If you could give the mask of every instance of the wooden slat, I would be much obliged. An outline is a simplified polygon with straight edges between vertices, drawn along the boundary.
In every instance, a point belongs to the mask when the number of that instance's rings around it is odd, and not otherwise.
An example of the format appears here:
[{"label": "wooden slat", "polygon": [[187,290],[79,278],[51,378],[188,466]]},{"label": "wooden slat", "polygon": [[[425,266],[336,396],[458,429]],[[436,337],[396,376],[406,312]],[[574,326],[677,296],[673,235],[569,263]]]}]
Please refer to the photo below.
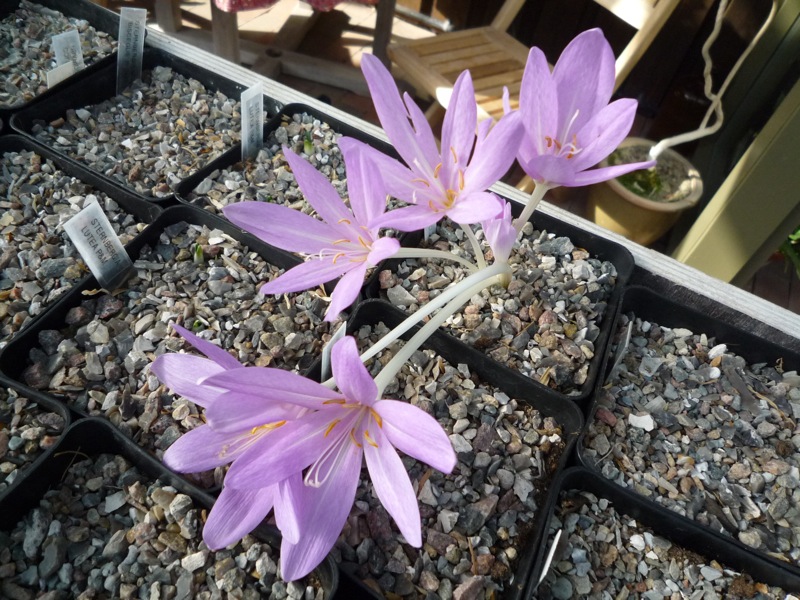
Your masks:
[{"label": "wooden slat", "polygon": [[411,49],[417,54],[421,56],[427,56],[454,49],[461,48],[470,47],[476,44],[486,43],[487,37],[482,30],[467,30],[463,32],[454,32],[465,34],[457,36],[440,36],[415,40],[398,46],[406,46]]},{"label": "wooden slat", "polygon": [[475,61],[490,53],[498,54],[501,50],[490,44],[484,44],[482,45],[476,45],[464,48],[451,50],[431,56],[422,57],[425,62],[435,68],[441,65],[447,69],[447,64],[457,60],[463,63],[466,61]]},{"label": "wooden slat", "polygon": [[478,78],[504,71],[516,69],[519,67],[519,63],[513,59],[509,59],[499,52],[485,57],[485,60],[477,61],[467,66],[459,64],[453,64],[451,69],[441,74],[448,79],[451,77],[455,78],[464,68],[469,68],[473,76]]},{"label": "wooden slat", "polygon": [[477,78],[473,76],[473,85],[477,94],[482,93],[487,93],[498,86],[508,85],[508,82],[521,82],[524,71],[524,67],[510,71],[493,74],[483,77]]}]

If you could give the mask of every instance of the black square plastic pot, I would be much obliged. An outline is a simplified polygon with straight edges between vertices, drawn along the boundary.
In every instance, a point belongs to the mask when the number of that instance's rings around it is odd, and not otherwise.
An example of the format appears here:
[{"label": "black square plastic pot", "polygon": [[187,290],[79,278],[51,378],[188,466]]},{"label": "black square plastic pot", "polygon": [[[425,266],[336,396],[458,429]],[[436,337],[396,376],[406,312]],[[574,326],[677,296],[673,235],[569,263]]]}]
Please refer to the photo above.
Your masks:
[{"label": "black square plastic pot", "polygon": [[[723,568],[736,570],[752,577],[755,581],[797,592],[800,588],[800,577],[789,569],[743,547],[717,535],[691,521],[679,517],[675,513],[642,499],[642,497],[618,486],[593,472],[582,467],[574,467],[563,471],[555,481],[546,511],[547,523],[551,521],[566,492],[590,492],[601,500],[607,500],[619,514],[636,519],[640,525],[651,530],[655,534],[694,553],[709,561],[717,561]],[[536,598],[536,589],[546,574],[543,569],[551,567],[560,560],[558,549],[553,552],[552,562],[548,561],[555,531],[546,532],[542,538],[530,581],[527,597]],[[623,539],[621,544],[628,545],[631,540]],[[593,557],[588,556],[590,564]],[[567,541],[562,537],[561,542]]]},{"label": "black square plastic pot", "polygon": [[[116,40],[118,35],[119,25],[119,15],[88,0],[36,0],[34,3],[59,12],[66,16],[85,20],[97,30],[107,33]],[[6,125],[12,114],[31,105],[40,101],[46,102],[65,87],[82,82],[93,73],[106,66],[115,65],[116,51],[111,54],[93,63],[87,63],[85,68],[48,90],[29,101],[21,101],[12,105],[6,105],[0,106],[0,121]],[[0,20],[4,19],[15,11],[21,4],[21,0],[3,0],[0,4]]]},{"label": "black square plastic pot", "polygon": [[[655,392],[645,395],[634,404],[625,399],[629,394],[615,385],[611,370],[617,358],[613,349],[608,353],[604,370],[606,384],[599,387],[590,411],[586,428],[578,443],[578,457],[582,465],[599,476],[605,475],[630,494],[635,490],[643,503],[656,504],[655,499],[669,494],[681,499],[680,508],[692,517],[670,511],[659,503],[658,509],[670,512],[671,522],[698,528],[724,545],[770,564],[777,574],[774,578],[752,572],[755,577],[796,590],[800,577],[800,565],[770,556],[781,554],[770,546],[776,524],[784,516],[770,511],[778,496],[759,507],[761,518],[746,517],[750,509],[741,499],[726,507],[728,493],[738,494],[737,485],[753,485],[750,475],[766,474],[769,462],[781,470],[792,466],[786,459],[799,453],[790,439],[783,439],[784,431],[796,430],[791,404],[786,397],[766,396],[770,391],[739,365],[764,365],[763,369],[779,369],[785,373],[800,369],[800,354],[770,341],[774,336],[761,337],[648,288],[633,286],[625,292],[615,327],[618,345],[626,340],[618,321],[626,314],[661,327],[688,329],[696,335],[704,334],[709,338],[708,347],[726,345],[726,353],[718,349],[710,360],[706,353],[695,370],[708,379],[698,385],[711,386],[706,395],[692,396],[689,386],[678,398],[684,398],[682,410],[656,409],[648,403]],[[677,475],[667,482],[677,489],[680,478],[694,478],[692,469],[697,462],[707,463],[709,471],[699,492],[713,495],[717,502],[699,503],[696,482],[677,495],[660,481],[655,485],[651,479],[632,480],[626,460],[634,461],[637,472],[655,477],[650,451],[643,457],[630,444],[666,447],[672,433],[687,449],[669,449],[668,454],[680,457]],[[672,371],[657,375],[667,367],[645,365],[643,360],[633,359],[628,366],[644,376],[643,382],[667,380],[679,389],[685,375]],[[634,425],[630,418],[649,416],[654,420],[649,442],[643,439],[633,442],[632,436],[643,436],[641,425]],[[698,451],[701,446],[705,448],[733,449],[735,454],[725,454],[724,468]],[[769,419],[759,409],[755,414],[747,403],[758,401],[764,397],[771,408]],[[744,530],[736,525],[742,517],[726,515],[725,508],[732,508],[741,512],[750,525]],[[718,422],[710,428],[694,426],[693,422],[710,415]],[[609,443],[609,450],[600,457],[597,440],[603,434]],[[721,375],[731,387],[717,393],[716,381]],[[745,544],[756,533],[761,541],[757,549]],[[770,522],[770,537],[755,526]],[[618,433],[615,427],[621,419],[624,423],[625,435]],[[710,403],[708,412],[701,411],[699,405],[705,399]],[[740,363],[728,360],[730,352],[745,360]],[[692,348],[688,356],[694,358],[706,352],[701,348],[696,355]],[[704,436],[691,441],[696,429]],[[730,396],[729,401],[719,403],[720,395]],[[771,481],[782,481],[773,474]],[[774,425],[778,419],[784,427]],[[656,344],[662,338],[651,338]],[[784,474],[791,478],[791,469]],[[617,446],[628,442],[624,449]]]},{"label": "black square plastic pot", "polygon": [[[276,130],[287,120],[291,121],[293,116],[305,114],[329,126],[332,131],[338,135],[351,137],[367,144],[386,154],[396,158],[397,154],[390,144],[363,131],[326,114],[320,110],[304,104],[292,103],[282,107],[279,112],[265,123],[263,133],[265,143]],[[205,179],[216,177],[218,173],[224,170],[242,172],[244,169],[240,142],[231,149],[183,181],[177,188],[178,199],[191,204],[196,205],[215,213],[219,212],[206,195],[196,191],[198,187]],[[254,185],[252,190],[248,190],[248,186],[240,189],[236,201],[256,200],[255,190],[258,186]],[[302,149],[294,148],[295,152],[302,153]]]},{"label": "black square plastic pot", "polygon": [[[75,462],[89,458],[96,460],[100,454],[112,454],[122,456],[145,476],[173,487],[178,494],[184,494],[193,500],[193,507],[204,512],[213,506],[215,498],[177,477],[156,460],[145,453],[106,422],[98,419],[84,419],[74,424],[59,442],[54,452],[38,464],[34,472],[4,497],[0,499],[0,539],[9,544],[8,533],[34,509],[40,506],[40,501],[47,490],[56,487]],[[310,575],[324,590],[326,599],[335,597],[338,584],[338,570],[329,556]],[[257,539],[270,544],[277,551],[280,541],[279,532],[272,526],[263,523],[251,534]],[[121,554],[109,553],[105,547],[97,550],[104,553],[103,564],[119,564],[125,556]],[[48,541],[52,535],[45,530],[41,532],[43,550],[40,567],[46,559]],[[145,511],[136,501],[127,496],[119,510],[126,505],[132,510]],[[92,491],[85,487],[87,497],[93,497],[102,504],[98,496],[111,491],[103,488]],[[139,479],[127,472],[116,477],[129,486]],[[18,576],[7,579],[2,585],[13,584],[18,587]],[[32,540],[26,537],[24,543],[31,553]],[[97,525],[92,535],[100,535],[103,526]],[[91,502],[82,509],[93,510]],[[173,512],[170,506],[166,511]]]},{"label": "black square plastic pot", "polygon": [[[521,406],[529,406],[539,411],[543,417],[552,417],[561,427],[564,446],[557,464],[548,464],[552,478],[562,470],[570,459],[573,446],[582,429],[584,419],[576,403],[567,402],[553,391],[532,386],[530,380],[515,372],[509,373],[498,371],[493,361],[488,360],[483,353],[468,346],[439,330],[434,332],[422,347],[434,351],[452,365],[464,364],[485,383],[495,387],[510,397],[518,400]],[[549,503],[543,497],[539,504],[540,508],[531,523],[524,546],[520,548],[512,579],[502,597],[515,600],[525,598],[524,593],[536,553],[536,549],[545,524],[545,507]],[[373,326],[380,323],[392,328],[398,325],[407,315],[383,300],[371,299],[358,304],[347,324],[347,333],[357,335],[360,328],[366,325]],[[354,575],[342,572],[342,587],[348,590],[348,598],[375,598],[379,596]],[[400,339],[408,339],[420,326],[416,326]],[[319,364],[308,376],[319,377]]]},{"label": "black square plastic pot", "polygon": [[[32,135],[36,122],[50,123],[66,116],[67,110],[93,106],[116,96],[116,63],[102,67],[79,85],[70,85],[55,91],[46,102],[37,103],[14,114],[11,120],[11,126],[17,131],[26,135]],[[225,77],[159,49],[145,46],[143,58],[142,70],[147,71],[157,67],[168,67],[177,73],[200,82],[211,93],[220,92],[228,97],[232,102],[238,101],[246,87]],[[98,172],[99,175],[112,181],[117,185],[129,187],[130,172],[113,176]],[[265,96],[264,101],[265,112],[269,115],[275,114],[282,104],[275,100]],[[174,197],[173,192],[163,194],[163,198]],[[201,166],[205,162],[200,155],[198,160]],[[68,159],[80,162],[75,156]],[[143,198],[152,199],[152,197],[142,194]],[[189,175],[183,174],[181,179]]]},{"label": "black square plastic pot", "polygon": [[[30,139],[19,135],[10,135],[0,138],[0,166],[6,170],[6,153],[33,152],[44,160],[48,160],[63,173],[91,187],[95,191],[102,192],[119,205],[124,212],[134,217],[140,223],[144,225],[151,223],[162,211],[161,204],[146,202],[138,196],[116,186],[103,178]],[[40,182],[37,177],[45,177],[49,175],[37,170],[35,165],[26,168],[30,176],[25,176],[14,182],[15,195],[8,195],[7,200],[17,199],[19,192],[25,193],[24,186],[38,186]],[[15,248],[20,238],[13,236],[6,242],[9,250]],[[9,341],[0,337],[0,346]],[[64,238],[56,243],[63,244],[66,240],[66,233]],[[38,218],[42,218],[43,214],[40,208]],[[3,321],[12,317],[4,316]],[[32,193],[39,194],[38,189]],[[44,240],[49,243],[54,240]],[[8,265],[4,263],[3,270]],[[48,230],[48,234],[55,233]]]},{"label": "black square plastic pot", "polygon": [[[23,483],[30,477],[34,477],[38,466],[54,452],[58,442],[46,449],[42,450],[29,462],[19,457],[13,457],[9,455],[10,449],[8,444],[10,437],[8,433],[12,431],[11,422],[14,417],[14,409],[10,407],[8,411],[0,411],[0,438],[5,433],[0,463],[14,461],[16,465],[14,480],[0,491],[0,506],[2,506],[5,497],[13,492],[16,487],[27,485]],[[22,412],[33,414],[53,413],[56,418],[43,423],[38,419],[38,415],[33,417],[29,425],[35,427],[37,421],[44,430],[40,432],[40,440],[34,440],[41,450],[41,443],[45,436],[63,436],[71,422],[71,416],[67,407],[44,394],[31,391],[26,393],[19,393],[18,398],[27,398],[28,404]],[[4,399],[8,400],[9,393],[13,388],[5,384],[1,393]],[[60,418],[61,422],[59,427],[57,422]],[[1,477],[6,478],[5,472]]]},{"label": "black square plastic pot", "polygon": [[[634,270],[634,262],[631,253],[623,246],[593,233],[536,210],[530,220],[535,230],[544,231],[557,237],[568,237],[576,249],[583,249],[589,252],[591,258],[612,263],[617,273],[617,277],[612,291],[606,302],[606,307],[598,324],[599,332],[594,342],[594,355],[590,362],[585,382],[568,394],[541,383],[529,377],[525,377],[535,389],[555,393],[564,400],[575,402],[584,410],[588,407],[599,376],[601,372],[615,317],[624,290]],[[364,289],[368,298],[385,298],[386,294],[380,287],[379,278],[373,277]],[[499,361],[491,360],[487,355],[486,359],[493,365],[493,369],[507,377],[522,374]],[[419,243],[423,236],[418,232],[415,237],[409,237],[404,245],[411,246]],[[516,217],[521,213],[523,206],[511,200],[512,214]],[[390,259],[386,262],[395,270],[400,261]],[[447,330],[443,325],[442,330]]]}]

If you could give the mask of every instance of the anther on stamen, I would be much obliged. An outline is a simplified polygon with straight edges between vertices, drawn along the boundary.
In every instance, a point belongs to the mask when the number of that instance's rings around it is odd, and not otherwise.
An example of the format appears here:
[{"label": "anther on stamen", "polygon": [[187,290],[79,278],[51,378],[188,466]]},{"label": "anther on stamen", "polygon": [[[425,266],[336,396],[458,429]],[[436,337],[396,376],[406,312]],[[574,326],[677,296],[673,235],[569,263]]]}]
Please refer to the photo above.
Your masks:
[{"label": "anther on stamen", "polygon": [[326,429],[324,433],[324,437],[327,437],[336,426],[341,420],[342,419],[334,419],[329,425]]},{"label": "anther on stamen", "polygon": [[382,428],[382,417],[372,408],[369,409],[371,415],[378,425],[378,426]]},{"label": "anther on stamen", "polygon": [[362,448],[362,444],[360,444],[357,440],[355,436],[355,429],[351,429],[349,435],[351,440],[358,448]]},{"label": "anther on stamen", "polygon": [[332,263],[335,264],[338,259],[347,254],[343,252],[342,252],[335,254],[332,260]]},{"label": "anther on stamen", "polygon": [[378,448],[378,444],[373,440],[368,430],[364,430],[364,437],[368,443],[372,446],[376,448]]},{"label": "anther on stamen", "polygon": [[351,224],[351,221],[348,219],[343,217],[336,222],[340,224],[342,224],[343,223],[349,225]]},{"label": "anther on stamen", "polygon": [[453,158],[454,164],[457,164],[458,162],[458,158],[455,149],[451,145],[450,150]]},{"label": "anther on stamen", "polygon": [[434,169],[434,174],[433,172],[434,178],[438,178],[440,172],[442,167],[442,162],[438,163]]}]

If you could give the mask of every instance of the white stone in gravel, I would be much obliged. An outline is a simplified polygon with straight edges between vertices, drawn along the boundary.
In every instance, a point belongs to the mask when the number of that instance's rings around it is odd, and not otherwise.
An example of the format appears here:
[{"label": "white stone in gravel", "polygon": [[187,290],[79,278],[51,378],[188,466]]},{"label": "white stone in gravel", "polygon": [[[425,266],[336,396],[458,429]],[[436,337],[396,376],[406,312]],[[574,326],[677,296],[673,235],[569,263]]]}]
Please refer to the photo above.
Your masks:
[{"label": "white stone in gravel", "polygon": [[533,484],[529,481],[521,477],[516,477],[513,488],[515,494],[522,502],[526,501],[529,495],[533,490]]},{"label": "white stone in gravel", "polygon": [[628,418],[629,424],[633,427],[643,429],[648,432],[652,431],[655,427],[655,422],[652,416],[648,414],[644,415],[638,415],[630,414]]},{"label": "white stone in gravel", "polygon": [[639,534],[635,534],[630,537],[630,543],[635,549],[639,551],[643,551],[646,545],[645,541],[643,536]]},{"label": "white stone in gravel", "polygon": [[127,502],[125,491],[120,491],[106,497],[101,508],[107,513],[111,513],[124,506]]},{"label": "white stone in gravel", "polygon": [[416,299],[400,285],[387,289],[387,296],[389,301],[396,306],[408,307],[416,303]]},{"label": "white stone in gravel", "polygon": [[426,480],[423,486],[418,495],[418,500],[424,504],[435,507],[438,506],[438,501],[436,497],[433,492],[432,486],[429,480]]},{"label": "white stone in gravel", "polygon": [[208,552],[204,550],[186,556],[181,559],[181,566],[188,571],[193,572],[203,567],[206,561]]},{"label": "white stone in gravel", "polygon": [[465,438],[465,437],[459,434],[451,434],[449,438],[453,446],[454,451],[457,453],[464,452],[468,452],[472,451],[472,447],[469,443]]},{"label": "white stone in gravel", "polygon": [[718,570],[708,566],[701,566],[701,572],[702,576],[708,581],[714,581],[722,576],[722,572]]},{"label": "white stone in gravel", "polygon": [[444,533],[450,533],[457,522],[458,518],[458,512],[446,509],[442,509],[437,516],[437,520],[441,527]]}]

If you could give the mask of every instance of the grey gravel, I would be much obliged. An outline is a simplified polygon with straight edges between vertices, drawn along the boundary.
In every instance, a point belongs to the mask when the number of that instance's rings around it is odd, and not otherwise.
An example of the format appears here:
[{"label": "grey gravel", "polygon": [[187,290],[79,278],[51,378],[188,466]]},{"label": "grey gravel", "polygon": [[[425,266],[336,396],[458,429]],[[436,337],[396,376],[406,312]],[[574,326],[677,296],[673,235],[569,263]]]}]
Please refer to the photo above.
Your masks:
[{"label": "grey gravel", "polygon": [[[182,496],[177,490],[145,475],[123,457],[109,453],[74,462],[58,484],[10,531],[0,533],[0,596],[7,598],[104,598],[164,598],[210,600],[214,598],[236,598],[245,600],[298,598],[322,600],[325,591],[313,576],[287,585],[280,579],[278,550],[266,542],[250,536],[223,550],[211,552],[202,540],[202,524],[206,509],[192,500],[181,502],[179,513],[173,510],[174,500]],[[86,482],[99,478],[103,483],[96,493],[86,493]],[[121,501],[110,503],[109,497],[121,495]]]},{"label": "grey gravel", "polygon": [[214,213],[220,213],[223,207],[235,202],[246,200],[255,200],[279,204],[298,209],[308,214],[314,212],[305,200],[283,154],[283,146],[287,146],[305,158],[330,180],[342,197],[346,196],[346,173],[345,166],[337,141],[340,136],[327,124],[306,113],[283,116],[282,123],[266,137],[262,148],[253,160],[235,163],[229,167],[215,170],[186,195],[186,199]]},{"label": "grey gravel", "polygon": [[0,348],[6,345],[14,335],[88,273],[88,269],[63,228],[64,223],[91,202],[99,202],[121,242],[126,244],[142,231],[146,225],[104,193],[62,171],[51,161],[32,151],[10,151],[3,154],[0,164],[0,280]]},{"label": "grey gravel", "polygon": [[[444,323],[445,329],[470,345],[486,352],[490,357],[566,395],[580,395],[587,379],[590,363],[595,359],[595,344],[608,302],[617,279],[617,271],[612,263],[594,258],[585,250],[577,247],[567,238],[543,231],[535,231],[530,222],[523,227],[521,239],[515,246],[509,261],[513,271],[513,278],[507,289],[496,285],[478,294]],[[436,297],[446,288],[469,275],[459,263],[428,258],[403,260],[394,270],[381,271],[379,279],[382,294],[394,305],[412,311]],[[463,231],[445,218],[438,226],[435,233],[420,247],[430,247],[464,257],[474,262],[472,251]],[[482,230],[476,232],[485,256],[492,252],[484,242]]]},{"label": "grey gravel", "polygon": [[240,140],[241,119],[239,101],[208,89],[200,82],[174,71],[168,67],[158,66],[142,74],[143,80],[138,80],[122,94],[94,105],[83,107],[91,115],[83,120],[75,109],[70,109],[61,117],[48,123],[35,119],[30,132],[39,140],[145,196],[161,198],[170,196],[179,183],[212,159],[220,155]]},{"label": "grey gravel", "polygon": [[60,12],[26,0],[22,0],[17,8],[0,21],[0,106],[7,108],[29,102],[47,89],[47,72],[57,66],[51,40],[52,36],[74,29],[79,32],[84,63],[88,66],[116,51],[117,41],[105,32],[98,31],[85,20],[66,16]]},{"label": "grey gravel", "polygon": [[57,442],[65,426],[65,420],[63,416],[42,407],[36,402],[9,388],[0,388],[0,494],[44,452]]},{"label": "grey gravel", "polygon": [[533,597],[539,600],[568,600],[572,598],[604,599],[633,597],[645,600],[659,600],[663,598],[684,598],[692,600],[721,600],[727,598],[767,600],[775,599],[797,600],[797,596],[787,594],[780,588],[756,582],[748,575],[737,572],[675,544],[642,526],[634,519],[617,511],[611,502],[586,491],[570,490],[562,493],[549,527],[551,544],[556,530],[563,529],[549,572]]},{"label": "grey gravel", "polygon": [[797,425],[800,414],[800,375],[783,369],[778,355],[773,363],[750,364],[723,342],[683,328],[668,328],[630,315],[623,315],[618,338],[624,340],[629,325],[633,329],[627,351],[598,398],[598,408],[588,428],[583,454],[603,475],[675,511],[741,541],[756,550],[800,565],[800,430]]},{"label": "grey gravel", "polygon": [[[385,509],[374,495],[371,484],[360,481],[356,501],[333,555],[368,583],[403,598],[488,598],[510,588],[520,554],[529,541],[528,532],[564,447],[564,433],[560,424],[524,403],[483,382],[464,365],[451,365],[429,350],[415,352],[383,396],[408,401],[437,418],[456,446],[458,463],[451,475],[445,475],[407,456],[401,457],[418,494],[423,532],[423,548],[417,549],[406,545]],[[468,424],[461,434],[451,434],[454,422],[449,408],[459,401],[466,407]],[[364,326],[356,333],[360,345],[366,346],[387,330],[381,323],[373,327]],[[373,375],[392,357],[395,345],[378,356],[369,366]],[[502,488],[499,470],[503,469],[519,484],[510,489]]]},{"label": "grey gravel", "polygon": [[[157,355],[189,348],[168,325],[175,322],[231,352],[241,363],[300,371],[309,368],[338,324],[322,321],[326,304],[317,291],[279,296],[262,296],[258,291],[262,284],[283,272],[220,230],[182,222],[166,227],[155,246],[146,246],[134,262],[135,274],[116,295],[101,294],[87,297],[68,311],[63,329],[41,331],[39,337],[53,338],[51,344],[32,348],[23,378],[29,386],[63,396],[70,405],[89,414],[103,416],[159,458],[181,434],[204,423],[197,406],[186,399],[173,396],[148,368]],[[196,481],[207,488],[221,483],[222,468],[215,473],[196,474]],[[223,280],[229,286],[223,294],[214,292],[210,283]],[[292,330],[284,330],[278,325],[288,320]]]}]

